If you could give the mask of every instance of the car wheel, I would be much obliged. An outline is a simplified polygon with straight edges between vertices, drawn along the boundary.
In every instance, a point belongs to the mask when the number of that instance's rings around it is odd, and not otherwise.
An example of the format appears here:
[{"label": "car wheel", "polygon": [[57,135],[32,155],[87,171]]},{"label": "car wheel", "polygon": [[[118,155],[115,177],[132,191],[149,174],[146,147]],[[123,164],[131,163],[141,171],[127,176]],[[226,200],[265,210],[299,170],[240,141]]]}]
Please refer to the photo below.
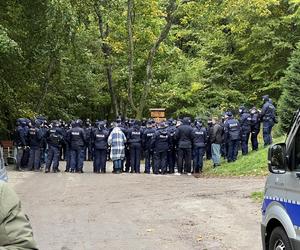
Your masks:
[{"label": "car wheel", "polygon": [[291,244],[287,235],[285,231],[282,227],[276,227],[272,232],[270,237],[269,244],[269,250],[292,250]]}]

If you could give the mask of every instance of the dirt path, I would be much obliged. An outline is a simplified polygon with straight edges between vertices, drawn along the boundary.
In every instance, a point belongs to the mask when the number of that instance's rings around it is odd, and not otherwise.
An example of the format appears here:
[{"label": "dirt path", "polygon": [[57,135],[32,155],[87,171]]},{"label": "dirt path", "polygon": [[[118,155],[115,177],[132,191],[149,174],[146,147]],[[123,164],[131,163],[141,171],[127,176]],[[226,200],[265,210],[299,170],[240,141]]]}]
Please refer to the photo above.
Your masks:
[{"label": "dirt path", "polygon": [[[191,176],[163,176],[127,174],[117,175],[110,174],[96,175],[91,173],[79,174],[64,173],[54,174],[9,172],[10,182],[20,196],[24,209],[29,216],[33,226],[36,240],[41,250],[62,250],[135,249],[203,249],[246,249],[257,250],[261,249],[260,230],[260,204],[253,202],[249,197],[252,191],[262,190],[264,185],[264,179],[251,178],[235,179],[223,179],[219,178],[197,179]],[[85,171],[91,171],[91,166],[87,166]]]}]

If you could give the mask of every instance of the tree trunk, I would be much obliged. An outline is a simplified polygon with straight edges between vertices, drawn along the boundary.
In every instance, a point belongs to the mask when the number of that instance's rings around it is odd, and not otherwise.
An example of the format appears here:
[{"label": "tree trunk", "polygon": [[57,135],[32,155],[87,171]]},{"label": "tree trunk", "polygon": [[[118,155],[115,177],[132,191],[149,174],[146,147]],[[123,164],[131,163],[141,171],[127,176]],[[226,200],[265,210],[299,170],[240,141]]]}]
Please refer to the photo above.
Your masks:
[{"label": "tree trunk", "polygon": [[48,89],[52,74],[53,74],[55,66],[56,56],[51,54],[49,62],[45,76],[43,83],[42,92],[42,94],[36,106],[36,113],[40,113],[40,111],[42,107],[46,96],[48,92]]},{"label": "tree trunk", "polygon": [[118,104],[116,96],[114,89],[113,74],[111,60],[111,50],[110,46],[106,43],[104,41],[108,36],[110,31],[109,30],[109,25],[108,23],[104,24],[102,14],[99,8],[102,3],[103,5],[102,0],[100,4],[100,2],[96,0],[94,8],[98,19],[98,25],[101,41],[101,48],[104,56],[105,62],[106,74],[108,85],[110,95],[112,103],[113,111],[116,117],[119,116],[119,111]]},{"label": "tree trunk", "polygon": [[137,109],[136,117],[137,119],[141,119],[146,105],[146,101],[149,93],[151,89],[151,87],[153,80],[153,62],[158,50],[160,45],[167,37],[172,26],[174,18],[174,13],[178,7],[177,3],[176,5],[176,0],[169,0],[169,2],[167,8],[166,24],[165,25],[162,29],[159,36],[153,45],[148,55],[146,67],[146,79],[144,85],[142,96],[140,97],[140,101],[139,106]]},{"label": "tree trunk", "polygon": [[132,88],[134,73],[133,65],[134,59],[133,50],[134,52],[133,37],[132,21],[133,13],[133,0],[128,0],[127,3],[127,23],[128,43],[128,87],[127,85],[128,91],[128,99],[131,106],[136,113],[138,111],[134,103],[133,96],[133,92]]}]

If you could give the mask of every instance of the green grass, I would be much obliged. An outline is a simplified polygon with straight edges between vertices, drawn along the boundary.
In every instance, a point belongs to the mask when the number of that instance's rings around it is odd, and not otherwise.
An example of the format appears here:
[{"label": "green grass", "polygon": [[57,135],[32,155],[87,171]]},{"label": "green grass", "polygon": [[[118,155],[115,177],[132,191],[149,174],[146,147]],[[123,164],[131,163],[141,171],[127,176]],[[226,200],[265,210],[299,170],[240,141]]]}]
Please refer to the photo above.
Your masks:
[{"label": "green grass", "polygon": [[[241,156],[241,152],[239,150],[239,156],[237,161],[232,163],[228,163],[224,160],[222,161],[221,166],[215,169],[212,168],[212,161],[205,161],[204,175],[207,176],[264,176],[268,174],[267,161],[268,148],[261,148],[257,151],[251,152],[246,156]],[[280,137],[276,139],[275,138],[274,143],[283,142],[286,137]]]},{"label": "green grass", "polygon": [[265,194],[261,191],[257,192],[253,192],[251,195],[251,197],[255,202],[262,203],[264,195]]}]

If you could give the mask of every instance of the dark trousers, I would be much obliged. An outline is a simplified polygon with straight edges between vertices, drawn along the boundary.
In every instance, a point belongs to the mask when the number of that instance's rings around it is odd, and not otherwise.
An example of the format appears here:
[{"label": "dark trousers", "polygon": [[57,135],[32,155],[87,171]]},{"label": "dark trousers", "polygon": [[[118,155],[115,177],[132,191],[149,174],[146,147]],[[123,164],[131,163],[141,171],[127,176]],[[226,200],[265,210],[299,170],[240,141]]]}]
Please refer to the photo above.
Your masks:
[{"label": "dark trousers", "polygon": [[169,169],[169,173],[172,173],[170,174],[174,173],[176,161],[176,149],[174,148],[170,148],[172,149],[168,151],[167,156],[167,164]]},{"label": "dark trousers", "polygon": [[272,144],[272,134],[271,136],[272,129],[274,125],[274,122],[269,120],[263,122],[263,133],[264,145],[266,146]]},{"label": "dark trousers", "polygon": [[239,141],[240,140],[229,140],[228,145],[228,162],[236,161],[238,153]]},{"label": "dark trousers", "polygon": [[59,165],[59,161],[60,149],[58,147],[52,146],[49,145],[48,152],[47,160],[46,165],[46,169],[49,170],[51,169],[51,164],[53,169],[53,170],[57,170]]},{"label": "dark trousers", "polygon": [[206,151],[205,147],[196,147],[198,148],[194,148],[193,155],[193,172],[196,173],[200,173],[198,172],[202,171],[203,165],[203,157]]},{"label": "dark trousers", "polygon": [[130,166],[131,166],[130,163],[130,151],[128,147],[126,147],[125,150],[125,157],[126,161],[125,166],[125,172],[129,172]]},{"label": "dark trousers", "polygon": [[99,172],[105,173],[106,171],[106,158],[107,150],[105,149],[95,149],[94,152],[94,172],[100,173]]},{"label": "dark trousers", "polygon": [[167,151],[163,151],[161,152],[155,152],[154,155],[154,168],[153,172],[154,174],[158,174],[159,173],[159,169],[161,169],[161,173],[164,174],[168,173],[167,172]]},{"label": "dark trousers", "polygon": [[65,171],[68,172],[69,172],[70,168],[70,163],[71,159],[70,148],[68,144],[66,147],[66,157],[65,155],[66,159],[65,157],[66,163],[66,167]]},{"label": "dark trousers", "polygon": [[248,153],[248,145],[250,134],[250,130],[249,132],[247,131],[242,131],[241,142],[242,153],[243,155],[247,155]]},{"label": "dark trousers", "polygon": [[28,165],[29,170],[34,170],[32,169],[38,170],[40,167],[40,160],[41,152],[40,148],[30,148],[30,154],[29,158]]},{"label": "dark trousers", "polygon": [[141,153],[141,146],[137,145],[135,145],[130,147],[130,157],[131,171],[136,173],[140,173],[140,169]]},{"label": "dark trousers", "polygon": [[252,150],[258,150],[258,137],[259,131],[252,131],[251,134],[251,138]]},{"label": "dark trousers", "polygon": [[19,147],[17,148],[16,163],[16,169],[19,170],[21,169],[22,165],[22,160],[24,153],[24,149],[23,147]]},{"label": "dark trousers", "polygon": [[80,171],[83,169],[84,155],[84,148],[82,147],[78,147],[80,148],[71,148],[70,151],[70,158],[71,156],[70,162],[70,166],[71,170]]},{"label": "dark trousers", "polygon": [[212,158],[211,149],[212,151],[211,143],[209,142],[207,143],[206,152],[206,159],[209,160]]},{"label": "dark trousers", "polygon": [[184,172],[189,173],[191,173],[191,165],[192,149],[186,148],[179,148],[178,151],[178,172],[181,173],[183,172],[183,162],[184,164]]},{"label": "dark trousers", "polygon": [[144,153],[145,159],[145,173],[150,173],[151,169],[152,166],[153,168],[153,151],[152,153],[150,149],[146,149]]}]

